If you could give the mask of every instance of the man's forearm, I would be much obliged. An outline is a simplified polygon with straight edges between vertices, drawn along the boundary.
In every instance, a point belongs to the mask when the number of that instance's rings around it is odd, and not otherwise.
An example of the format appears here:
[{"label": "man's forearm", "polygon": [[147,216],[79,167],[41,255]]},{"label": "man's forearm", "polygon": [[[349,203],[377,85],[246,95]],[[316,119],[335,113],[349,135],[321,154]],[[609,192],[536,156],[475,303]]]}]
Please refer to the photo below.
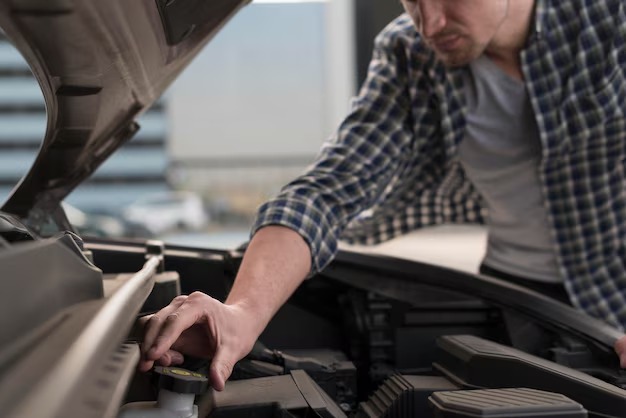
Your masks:
[{"label": "man's forearm", "polygon": [[302,282],[309,272],[311,267],[311,256],[309,247],[302,237],[294,231],[286,227],[270,225],[259,229],[253,237],[247,249],[232,289],[225,303],[239,306],[250,314],[250,319],[254,324],[257,335],[261,333],[276,312]]}]

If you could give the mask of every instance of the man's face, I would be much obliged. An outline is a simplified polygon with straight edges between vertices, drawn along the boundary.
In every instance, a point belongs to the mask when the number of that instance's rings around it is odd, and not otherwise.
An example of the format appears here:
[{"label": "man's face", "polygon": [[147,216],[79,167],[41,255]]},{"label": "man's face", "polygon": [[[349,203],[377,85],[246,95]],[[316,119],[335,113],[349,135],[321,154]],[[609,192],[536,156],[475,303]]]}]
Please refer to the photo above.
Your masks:
[{"label": "man's face", "polygon": [[445,64],[452,67],[465,65],[480,56],[494,40],[502,24],[507,17],[509,6],[509,0],[401,0],[404,9],[411,17],[418,31],[427,43]]}]

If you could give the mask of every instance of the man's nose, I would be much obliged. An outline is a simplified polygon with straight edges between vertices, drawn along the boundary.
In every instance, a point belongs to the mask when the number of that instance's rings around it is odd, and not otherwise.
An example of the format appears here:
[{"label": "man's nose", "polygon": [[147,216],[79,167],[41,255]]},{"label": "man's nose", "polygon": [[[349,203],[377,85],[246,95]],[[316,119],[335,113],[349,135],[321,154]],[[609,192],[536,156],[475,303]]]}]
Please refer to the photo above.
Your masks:
[{"label": "man's nose", "polygon": [[421,21],[421,32],[424,37],[429,38],[434,36],[446,26],[446,17],[440,0],[425,0],[420,3],[419,9]]}]

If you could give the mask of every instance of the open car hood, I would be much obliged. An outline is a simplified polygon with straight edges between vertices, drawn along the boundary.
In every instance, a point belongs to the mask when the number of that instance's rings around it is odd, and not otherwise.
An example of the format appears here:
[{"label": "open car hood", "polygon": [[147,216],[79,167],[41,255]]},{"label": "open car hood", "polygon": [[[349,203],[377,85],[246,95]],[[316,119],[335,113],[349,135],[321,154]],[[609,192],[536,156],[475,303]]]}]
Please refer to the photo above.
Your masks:
[{"label": "open car hood", "polygon": [[73,189],[91,175],[114,151],[131,138],[140,128],[136,121],[137,117],[149,108],[192,59],[229,18],[251,0],[145,0],[133,1],[109,0],[0,0],[0,26],[26,59],[42,89],[47,113],[47,127],[40,151],[32,167],[12,192],[2,210],[21,217],[27,225],[37,230],[51,221],[61,229],[71,229],[58,205]]}]

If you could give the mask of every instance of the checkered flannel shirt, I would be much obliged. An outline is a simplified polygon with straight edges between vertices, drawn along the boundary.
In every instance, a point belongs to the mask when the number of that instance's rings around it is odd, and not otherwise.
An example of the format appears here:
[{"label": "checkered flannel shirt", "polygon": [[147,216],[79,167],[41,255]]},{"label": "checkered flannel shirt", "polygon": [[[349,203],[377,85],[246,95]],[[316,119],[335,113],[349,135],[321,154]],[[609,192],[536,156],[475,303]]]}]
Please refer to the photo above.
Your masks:
[{"label": "checkered flannel shirt", "polygon": [[[458,161],[457,146],[464,136],[466,124],[461,69],[446,69],[424,44],[406,14],[391,23],[377,38],[367,78],[348,115],[332,138],[325,143],[315,163],[301,176],[283,188],[280,194],[260,208],[252,233],[264,225],[275,224],[290,227],[302,235],[311,248],[313,272],[323,269],[336,253],[338,238],[352,243],[375,244],[423,226],[447,223],[482,223],[486,214],[480,197],[464,175]],[[626,8],[624,0],[537,0],[532,30],[521,56],[525,82],[537,120],[543,145],[540,178],[556,254],[567,290],[574,304],[588,313],[622,329],[626,327],[626,200],[625,174],[626,142]]]}]

